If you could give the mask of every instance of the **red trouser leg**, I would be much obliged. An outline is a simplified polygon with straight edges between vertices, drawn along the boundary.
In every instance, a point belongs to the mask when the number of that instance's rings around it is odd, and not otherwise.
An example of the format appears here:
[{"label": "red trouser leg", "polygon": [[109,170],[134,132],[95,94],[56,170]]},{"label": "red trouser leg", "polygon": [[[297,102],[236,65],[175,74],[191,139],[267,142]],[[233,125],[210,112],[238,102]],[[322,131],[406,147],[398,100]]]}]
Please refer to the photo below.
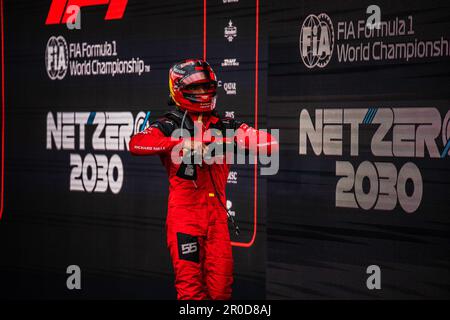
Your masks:
[{"label": "red trouser leg", "polygon": [[204,281],[203,273],[204,245],[207,225],[207,221],[203,222],[197,219],[201,218],[198,210],[180,207],[175,208],[170,208],[168,213],[166,226],[167,236],[167,242],[171,257],[175,276],[175,285],[177,292],[177,299],[182,300],[198,300],[209,299]]},{"label": "red trouser leg", "polygon": [[[231,299],[231,287],[233,280],[233,259],[226,212],[220,207],[208,205],[201,208],[173,207],[169,209],[167,220],[167,241],[171,256],[175,275],[175,284],[178,300],[227,299]],[[210,200],[217,201],[214,198]]]},{"label": "red trouser leg", "polygon": [[205,281],[209,297],[214,300],[227,300],[231,298],[233,278],[233,266],[232,249],[230,239],[226,212],[221,207],[217,207],[212,215],[214,218],[210,220],[210,224],[208,228],[207,238],[205,242],[205,258],[204,263]]}]

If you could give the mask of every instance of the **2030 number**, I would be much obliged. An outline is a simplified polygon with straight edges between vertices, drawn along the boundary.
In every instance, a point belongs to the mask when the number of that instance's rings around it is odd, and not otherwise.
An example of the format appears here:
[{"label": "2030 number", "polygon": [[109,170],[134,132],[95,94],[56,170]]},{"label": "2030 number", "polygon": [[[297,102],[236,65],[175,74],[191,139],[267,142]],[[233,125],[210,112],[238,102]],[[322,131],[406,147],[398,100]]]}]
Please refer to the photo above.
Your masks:
[{"label": "2030 number", "polygon": [[[396,206],[398,202],[404,211],[410,213],[415,212],[421,203],[423,191],[423,183],[420,171],[414,163],[409,162],[405,163],[397,174],[397,170],[394,164],[390,163],[378,162],[372,163],[366,160],[360,164],[355,173],[352,163],[345,161],[336,161],[336,176],[343,176],[339,180],[336,187],[336,207],[357,208],[368,210],[373,208],[377,210],[393,210]],[[408,196],[406,184],[410,179],[413,187],[413,192]],[[367,192],[364,191],[363,184],[364,179],[368,179],[370,187]]]},{"label": "2030 number", "polygon": [[70,190],[73,191],[98,192],[106,192],[108,188],[115,194],[119,193],[122,187],[123,181],[123,165],[120,157],[116,154],[112,155],[110,159],[105,155],[93,155],[89,153],[83,158],[78,154],[70,154],[70,164],[71,168],[70,183]]}]

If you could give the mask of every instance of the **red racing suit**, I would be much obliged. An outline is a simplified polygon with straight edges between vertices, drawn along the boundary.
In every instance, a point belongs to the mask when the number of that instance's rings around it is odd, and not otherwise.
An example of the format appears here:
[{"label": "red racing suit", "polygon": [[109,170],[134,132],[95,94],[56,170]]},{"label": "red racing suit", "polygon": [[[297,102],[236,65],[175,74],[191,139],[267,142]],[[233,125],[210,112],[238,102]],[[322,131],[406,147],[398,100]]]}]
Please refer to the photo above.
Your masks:
[{"label": "red racing suit", "polygon": [[[174,111],[152,123],[147,129],[134,135],[131,139],[129,145],[130,152],[135,155],[159,155],[167,171],[169,180],[169,189],[168,210],[166,222],[167,243],[170,253],[175,274],[175,284],[178,299],[231,299],[233,276],[233,265],[232,250],[229,233],[227,212],[224,207],[226,200],[225,191],[229,169],[228,163],[197,166],[197,181],[188,180],[181,178],[176,175],[180,165],[173,162],[171,156],[171,150],[180,143],[181,139],[171,139],[171,133],[180,126],[181,111]],[[241,132],[245,132],[257,135],[261,133],[246,125],[229,118],[222,119],[215,113],[203,115],[203,125],[206,130],[210,128],[233,129],[241,128]],[[254,151],[246,139],[238,136],[233,137],[237,147],[249,149]],[[278,143],[267,133],[268,153]],[[197,115],[189,114],[189,121],[193,124],[197,119]]]}]

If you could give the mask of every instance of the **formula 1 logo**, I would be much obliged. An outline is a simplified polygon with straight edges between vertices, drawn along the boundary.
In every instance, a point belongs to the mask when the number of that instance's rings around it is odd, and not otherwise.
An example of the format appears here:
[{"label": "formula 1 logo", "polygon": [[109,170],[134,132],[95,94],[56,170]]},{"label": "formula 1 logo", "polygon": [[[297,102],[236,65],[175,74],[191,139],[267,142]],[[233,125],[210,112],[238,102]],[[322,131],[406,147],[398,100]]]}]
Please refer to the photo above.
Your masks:
[{"label": "formula 1 logo", "polygon": [[333,52],[334,44],[334,30],[330,17],[324,13],[322,13],[317,16],[311,14],[305,19],[301,28],[300,36],[299,40],[300,44],[300,55],[303,62],[307,68],[313,68],[316,66],[322,68],[326,66],[330,60]]},{"label": "formula 1 logo", "polygon": [[58,24],[65,24],[70,16],[70,10],[68,10],[71,6],[84,7],[88,6],[109,5],[106,13],[105,20],[111,20],[122,19],[127,5],[128,0],[53,0],[51,4],[49,12],[46,21],[45,25]]}]

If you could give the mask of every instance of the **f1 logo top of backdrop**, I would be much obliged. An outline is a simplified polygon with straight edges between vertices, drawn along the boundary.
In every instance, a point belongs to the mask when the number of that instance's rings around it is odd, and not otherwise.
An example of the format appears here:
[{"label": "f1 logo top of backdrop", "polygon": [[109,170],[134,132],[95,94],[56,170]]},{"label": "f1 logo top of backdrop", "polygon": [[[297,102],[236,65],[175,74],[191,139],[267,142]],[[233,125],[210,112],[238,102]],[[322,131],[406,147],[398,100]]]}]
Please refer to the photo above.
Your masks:
[{"label": "f1 logo top of backdrop", "polygon": [[105,20],[111,20],[122,19],[128,2],[128,0],[52,0],[50,8],[46,21],[46,25],[55,24],[65,24],[70,15],[67,11],[67,8],[74,5],[80,7],[104,5],[107,5],[107,10]]}]

